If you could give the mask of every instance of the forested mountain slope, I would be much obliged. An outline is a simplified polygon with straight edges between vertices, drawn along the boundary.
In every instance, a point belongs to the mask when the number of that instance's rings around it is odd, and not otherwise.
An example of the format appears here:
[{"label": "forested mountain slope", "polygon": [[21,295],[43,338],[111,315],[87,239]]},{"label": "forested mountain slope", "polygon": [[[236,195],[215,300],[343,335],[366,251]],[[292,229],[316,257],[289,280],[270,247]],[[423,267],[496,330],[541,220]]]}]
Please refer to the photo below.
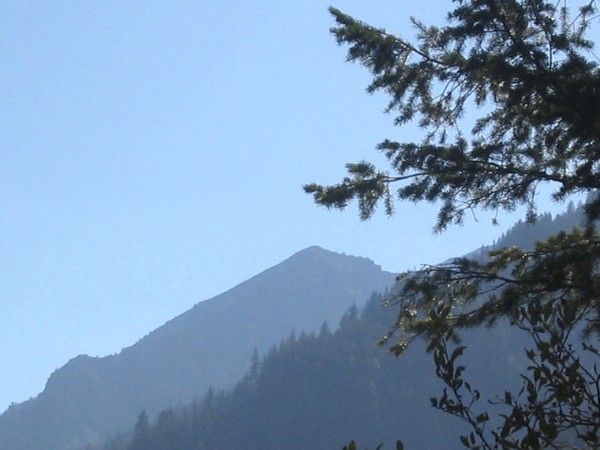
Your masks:
[{"label": "forested mountain slope", "polygon": [[362,305],[372,292],[380,291],[393,283],[394,275],[383,271],[368,259],[337,254],[317,247],[311,247],[215,298],[199,303],[193,308],[162,326],[119,354],[101,358],[80,355],[51,375],[43,392],[36,398],[11,407],[0,418],[0,449],[5,450],[66,450],[91,442],[96,442],[132,424],[141,410],[147,410],[150,415],[164,408],[202,396],[209,387],[228,388],[238,381],[248,369],[253,348],[263,352],[294,330],[310,332],[318,329],[324,319],[335,324],[347,308],[354,303]]},{"label": "forested mountain slope", "polygon": [[[245,378],[232,391],[217,393],[211,391],[200,401],[162,411],[156,416],[141,413],[135,428],[128,437],[110,441],[102,447],[90,447],[85,450],[236,450],[240,448],[251,450],[275,449],[280,450],[340,450],[351,438],[373,449],[384,442],[390,450],[397,439],[402,439],[408,449],[428,449],[449,450],[461,447],[456,435],[461,423],[430,407],[430,398],[440,394],[441,385],[435,376],[432,359],[419,345],[398,359],[375,344],[394,319],[394,309],[381,307],[383,297],[375,294],[362,312],[353,307],[345,315],[338,330],[332,334],[325,325],[318,334],[291,336],[253,366]],[[493,390],[517,373],[514,366],[520,363],[520,336],[511,335],[500,329],[486,332],[479,336],[477,348],[471,349],[470,358],[480,360],[484,354],[486,363],[469,371],[479,389]]]},{"label": "forested mountain slope", "polygon": [[[436,377],[431,358],[419,344],[398,359],[374,344],[390,327],[395,317],[394,307],[381,307],[383,299],[393,299],[393,291],[382,296],[374,295],[361,313],[354,307],[345,314],[337,331],[332,334],[325,325],[318,334],[293,336],[271,351],[261,362],[257,360],[243,380],[232,391],[216,393],[212,390],[200,401],[163,411],[156,416],[142,413],[130,435],[112,441],[99,448],[106,450],[190,450],[212,449],[231,450],[242,448],[253,450],[271,449],[288,450],[323,449],[338,450],[352,438],[371,449],[384,442],[391,449],[396,439],[402,439],[409,449],[454,449],[462,447],[457,437],[463,431],[459,420],[432,408],[430,398],[440,396],[443,387]],[[494,329],[476,330],[466,333],[469,345],[464,358],[466,379],[486,398],[500,398],[506,389],[518,389],[523,382],[519,375],[527,363],[523,351],[527,341],[527,334],[502,322]],[[530,247],[535,239],[580,224],[581,209],[572,207],[568,212],[553,219],[548,213],[535,224],[518,223],[495,244],[512,245],[517,243]]]}]

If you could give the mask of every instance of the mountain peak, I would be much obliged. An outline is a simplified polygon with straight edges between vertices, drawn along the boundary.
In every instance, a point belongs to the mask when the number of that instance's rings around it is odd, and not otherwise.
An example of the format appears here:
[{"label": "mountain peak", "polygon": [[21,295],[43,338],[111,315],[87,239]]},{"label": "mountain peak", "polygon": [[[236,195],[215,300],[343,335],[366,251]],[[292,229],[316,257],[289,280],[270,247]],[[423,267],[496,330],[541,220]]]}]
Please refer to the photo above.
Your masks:
[{"label": "mountain peak", "polygon": [[171,320],[119,354],[104,358],[76,357],[52,375],[44,391],[36,398],[8,410],[0,419],[0,447],[4,450],[27,450],[33,448],[60,450],[82,446],[91,440],[100,439],[134,422],[140,410],[152,415],[161,409],[203,395],[210,386],[217,389],[232,387],[249,368],[253,349],[265,353],[293,331],[317,332],[324,321],[335,326],[349,306],[365,304],[372,293],[390,286],[395,278],[368,259],[340,254],[315,246],[311,246],[218,296],[197,304],[190,310]]},{"label": "mountain peak", "polygon": [[348,269],[354,265],[358,268],[369,270],[368,268],[381,271],[381,267],[368,258],[364,257],[349,255],[345,253],[341,253],[325,249],[317,245],[313,245],[297,252],[280,264],[285,264],[289,262],[298,261],[331,264]]},{"label": "mountain peak", "polygon": [[293,255],[292,254],[292,258],[293,256],[306,253],[307,254],[323,252],[329,252],[329,251],[317,245],[313,245],[299,251]]}]

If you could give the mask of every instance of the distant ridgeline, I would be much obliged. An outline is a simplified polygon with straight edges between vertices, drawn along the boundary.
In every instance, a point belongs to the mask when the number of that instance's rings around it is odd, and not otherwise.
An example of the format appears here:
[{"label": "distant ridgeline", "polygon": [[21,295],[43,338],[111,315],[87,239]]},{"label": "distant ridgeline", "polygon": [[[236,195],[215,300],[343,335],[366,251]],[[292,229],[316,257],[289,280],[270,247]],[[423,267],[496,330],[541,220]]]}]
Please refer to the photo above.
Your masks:
[{"label": "distant ridgeline", "polygon": [[576,206],[572,201],[568,203],[566,212],[553,217],[551,213],[545,213],[538,216],[533,224],[525,222],[520,220],[506,233],[501,236],[493,245],[495,247],[502,247],[517,246],[526,249],[532,249],[535,242],[547,240],[550,236],[555,235],[561,231],[569,230],[583,225],[585,217],[583,211],[583,203]]},{"label": "distant ridgeline", "polygon": [[558,234],[561,231],[570,230],[577,227],[582,227],[584,224],[583,204],[581,203],[576,206],[574,202],[569,202],[565,212],[554,216],[548,212],[539,214],[533,223],[521,220],[517,221],[512,227],[492,244],[473,251],[466,256],[474,258],[485,255],[494,248],[499,248],[515,246],[528,250],[532,250],[536,242],[546,240],[551,236]]},{"label": "distant ridgeline", "polygon": [[351,304],[363,306],[373,292],[379,292],[393,284],[395,275],[384,271],[370,260],[331,252],[318,247],[310,247],[217,297],[200,303],[146,336],[134,345],[115,355],[99,358],[80,355],[52,374],[43,392],[33,399],[13,406],[0,416],[0,450],[69,450],[89,444],[102,442],[119,431],[130,429],[143,409],[152,417],[164,408],[189,402],[194,398],[201,398],[209,388],[224,389],[233,387],[250,368],[253,349],[264,355],[270,347],[288,336],[292,330],[309,333],[318,330],[324,320],[335,325]]},{"label": "distant ridgeline", "polygon": [[[418,344],[399,359],[374,345],[395,320],[394,308],[381,308],[382,300],[390,294],[373,295],[364,308],[350,308],[344,315],[336,332],[331,332],[326,322],[318,332],[293,334],[274,347],[262,359],[255,354],[252,365],[244,378],[230,391],[209,390],[202,399],[153,414],[141,411],[130,431],[99,446],[88,446],[85,450],[232,450],[242,448],[252,450],[276,449],[280,450],[341,449],[351,438],[372,449],[382,443],[389,449],[397,439],[402,439],[408,449],[428,449],[451,450],[462,447],[457,436],[463,431],[461,422],[430,407],[430,398],[440,394],[441,384],[435,377],[432,360]],[[526,363],[522,354],[527,337],[513,328],[498,326],[492,330],[473,330],[465,356],[466,374],[474,386],[488,397],[502,394],[506,388],[517,387],[522,383],[518,375]],[[495,246],[519,245],[529,248],[535,241],[580,224],[582,219],[581,208],[570,205],[566,213],[553,218],[548,214],[541,215],[535,224],[518,223],[496,242]]]}]

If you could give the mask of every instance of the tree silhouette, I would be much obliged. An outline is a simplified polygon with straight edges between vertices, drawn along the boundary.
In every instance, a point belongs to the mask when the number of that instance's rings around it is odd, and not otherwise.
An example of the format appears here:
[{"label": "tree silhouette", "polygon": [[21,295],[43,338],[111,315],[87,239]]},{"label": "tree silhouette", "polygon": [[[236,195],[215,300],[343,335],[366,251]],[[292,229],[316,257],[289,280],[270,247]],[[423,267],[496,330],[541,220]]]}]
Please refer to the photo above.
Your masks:
[{"label": "tree silhouette", "polygon": [[[600,300],[600,240],[594,223],[600,216],[600,162],[600,74],[586,33],[597,18],[595,1],[573,8],[561,3],[536,0],[455,0],[444,27],[429,26],[412,19],[418,33],[415,43],[366,24],[331,7],[336,24],[332,31],[339,44],[348,45],[348,60],[362,63],[374,75],[368,92],[383,91],[391,97],[386,111],[395,114],[395,123],[400,126],[416,120],[423,131],[423,141],[402,143],[387,138],[378,145],[390,164],[384,171],[365,161],[347,164],[348,175],[340,183],[328,186],[309,184],[304,187],[321,206],[343,209],[354,199],[358,202],[360,218],[369,219],[381,202],[387,214],[393,216],[395,200],[438,202],[439,209],[435,230],[440,232],[463,221],[466,213],[476,209],[513,211],[519,205],[527,206],[527,221],[536,220],[536,193],[541,185],[551,185],[555,202],[575,193],[588,193],[584,228],[558,233],[529,250],[515,246],[493,251],[483,260],[458,259],[399,276],[399,288],[388,300],[399,308],[398,318],[382,341],[398,356],[417,338],[424,338],[436,364],[436,374],[447,386],[438,398],[432,399],[433,406],[463,420],[472,430],[459,438],[467,449],[597,448],[600,443],[600,382],[598,342]],[[459,362],[467,348],[460,340],[468,329],[506,323],[529,336],[530,346],[525,350],[529,365],[522,375],[523,389],[485,400],[465,378],[466,367]],[[464,116],[469,110],[481,113],[471,128],[465,127]]]}]

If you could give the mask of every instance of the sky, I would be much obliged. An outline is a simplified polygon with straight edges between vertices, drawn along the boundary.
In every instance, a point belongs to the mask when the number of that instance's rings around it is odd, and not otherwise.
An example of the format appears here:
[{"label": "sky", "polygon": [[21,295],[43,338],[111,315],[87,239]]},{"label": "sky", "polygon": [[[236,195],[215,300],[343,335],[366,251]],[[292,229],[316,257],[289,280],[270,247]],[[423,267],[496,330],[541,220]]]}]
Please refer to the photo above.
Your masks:
[{"label": "sky", "polygon": [[[387,99],[364,92],[370,77],[363,67],[345,62],[345,52],[327,31],[334,23],[326,8],[331,4],[356,17],[407,37],[413,35],[409,16],[439,23],[449,2],[339,0],[243,1],[41,1],[5,0],[0,6],[0,203],[0,380],[0,410],[41,393],[49,375],[79,353],[100,356],[116,353],[200,301],[211,298],[312,245],[347,254],[368,257],[388,271],[398,272],[466,253],[496,239],[524,214],[500,217],[500,226],[492,226],[489,215],[479,213],[443,234],[434,236],[435,205],[398,204],[396,217],[380,215],[361,223],[353,206],[343,213],[316,206],[302,190],[303,183],[336,183],[344,174],[344,163],[365,160],[383,163],[374,146],[387,137],[405,141],[421,137],[417,127],[394,128],[391,116],[383,113]],[[558,211],[565,208],[540,199],[540,209]]]}]

